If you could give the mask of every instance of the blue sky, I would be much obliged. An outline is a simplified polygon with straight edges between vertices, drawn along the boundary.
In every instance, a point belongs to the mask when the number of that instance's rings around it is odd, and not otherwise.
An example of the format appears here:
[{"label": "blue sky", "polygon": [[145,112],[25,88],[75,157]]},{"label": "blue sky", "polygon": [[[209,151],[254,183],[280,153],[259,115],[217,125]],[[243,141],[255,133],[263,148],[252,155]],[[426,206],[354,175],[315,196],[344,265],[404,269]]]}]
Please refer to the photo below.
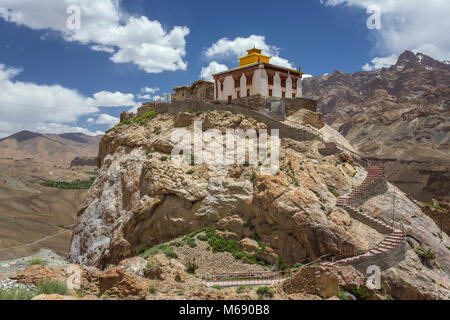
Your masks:
[{"label": "blue sky", "polygon": [[[189,1],[97,0],[94,4],[86,0],[0,0],[0,137],[25,129],[34,131],[59,133],[76,131],[91,134],[100,133],[113,125],[122,111],[134,109],[141,103],[170,92],[174,86],[189,84],[212,73],[236,66],[238,57],[254,44],[276,58],[271,61],[284,66],[301,67],[304,72],[315,76],[333,72],[337,69],[349,73],[392,65],[403,50],[419,50],[438,59],[449,59],[450,44],[442,31],[450,29],[446,18],[437,22],[436,14],[448,17],[450,6],[439,0],[430,0],[430,5],[424,9],[418,0],[398,0],[395,6],[388,0],[373,1],[359,0],[319,0],[262,2],[197,0]],[[78,17],[66,9],[73,4],[80,8],[80,29],[67,29],[67,18]],[[380,14],[381,29],[369,29],[366,22],[375,13],[370,6],[377,3]]]}]

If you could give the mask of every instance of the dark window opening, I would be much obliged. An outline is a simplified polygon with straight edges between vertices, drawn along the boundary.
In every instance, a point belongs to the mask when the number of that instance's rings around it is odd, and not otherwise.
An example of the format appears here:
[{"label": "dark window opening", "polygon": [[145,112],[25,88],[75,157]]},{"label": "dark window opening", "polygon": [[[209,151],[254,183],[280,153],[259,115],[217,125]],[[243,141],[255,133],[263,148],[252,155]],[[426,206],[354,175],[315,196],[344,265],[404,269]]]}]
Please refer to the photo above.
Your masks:
[{"label": "dark window opening", "polygon": [[235,79],[235,88],[240,88],[240,79]]},{"label": "dark window opening", "polygon": [[272,97],[272,89],[269,89],[269,96]]},{"label": "dark window opening", "polygon": [[252,85],[252,77],[250,76],[246,78],[246,85],[248,86]]},{"label": "dark window opening", "polygon": [[238,89],[237,94],[237,98],[240,98],[240,91]]},{"label": "dark window opening", "polygon": [[292,93],[292,98],[295,98],[295,93]]},{"label": "dark window opening", "polygon": [[222,81],[221,83],[221,91],[225,90],[224,89],[224,85]]},{"label": "dark window opening", "polygon": [[284,88],[286,87],[286,79],[281,79],[281,87]]},{"label": "dark window opening", "polygon": [[228,103],[230,104],[232,100],[232,96],[228,96]]},{"label": "dark window opening", "polygon": [[285,98],[286,96],[286,92],[282,92],[282,98]]},{"label": "dark window opening", "polygon": [[269,76],[268,79],[268,83],[269,85],[273,85],[274,83],[274,76]]},{"label": "dark window opening", "polygon": [[247,96],[250,96],[250,89],[247,89]]},{"label": "dark window opening", "polygon": [[292,80],[292,89],[296,89],[297,87],[297,80]]}]

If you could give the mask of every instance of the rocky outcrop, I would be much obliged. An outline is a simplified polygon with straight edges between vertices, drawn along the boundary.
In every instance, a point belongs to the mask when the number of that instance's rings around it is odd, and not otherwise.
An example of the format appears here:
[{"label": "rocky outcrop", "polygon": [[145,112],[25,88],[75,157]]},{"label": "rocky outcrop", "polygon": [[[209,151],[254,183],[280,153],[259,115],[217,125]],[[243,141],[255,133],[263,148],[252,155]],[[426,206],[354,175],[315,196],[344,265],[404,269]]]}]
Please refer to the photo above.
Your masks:
[{"label": "rocky outcrop", "polygon": [[70,168],[76,167],[89,166],[96,166],[97,164],[96,158],[94,157],[76,157],[71,161]]},{"label": "rocky outcrop", "polygon": [[[270,246],[274,254],[290,264],[312,260],[322,255],[351,256],[370,249],[382,241],[384,236],[370,226],[355,219],[343,209],[336,207],[337,193],[347,195],[366,178],[367,172],[357,161],[350,162],[336,154],[322,156],[318,150],[324,146],[321,139],[302,141],[286,138],[282,138],[280,150],[280,171],[274,175],[264,174],[257,164],[242,164],[230,166],[221,163],[212,165],[191,163],[176,163],[170,156],[170,137],[180,116],[176,114],[161,114],[146,123],[119,126],[105,135],[100,146],[99,157],[100,171],[98,177],[82,203],[74,231],[69,258],[74,262],[87,265],[105,266],[135,255],[137,246],[144,245],[148,247],[174,239],[204,227],[221,226],[225,238],[236,236],[246,238],[254,236]],[[429,219],[400,191],[397,196],[397,221],[401,221],[409,234],[421,239],[440,256],[439,263],[444,270],[449,270],[449,252],[441,249],[449,245],[448,236],[444,235],[439,243],[427,240],[433,238],[432,232],[437,226],[431,221],[430,231],[421,228],[421,223]],[[224,132],[229,128],[261,128],[266,124],[241,115],[220,111],[216,112],[191,114],[189,121],[182,123],[192,130],[192,120],[207,122],[209,126]],[[386,202],[391,185],[387,184],[388,194],[375,194],[362,205],[364,212],[388,223],[393,200]],[[409,219],[413,211],[416,219]]]},{"label": "rocky outcrop", "polygon": [[283,282],[283,288],[285,292],[289,294],[302,293],[306,293],[316,295],[326,299],[339,295],[339,280],[337,276],[331,272],[330,268],[319,266],[309,266],[304,268],[303,268],[295,275]]}]

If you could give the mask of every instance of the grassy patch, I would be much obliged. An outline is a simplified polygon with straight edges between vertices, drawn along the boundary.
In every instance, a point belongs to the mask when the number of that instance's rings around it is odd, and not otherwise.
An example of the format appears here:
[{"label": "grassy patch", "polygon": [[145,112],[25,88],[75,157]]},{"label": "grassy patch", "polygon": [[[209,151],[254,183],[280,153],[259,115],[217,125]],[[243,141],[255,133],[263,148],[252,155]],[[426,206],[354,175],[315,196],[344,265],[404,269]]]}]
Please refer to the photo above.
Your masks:
[{"label": "grassy patch", "polygon": [[185,239],[187,240],[185,241],[187,245],[191,248],[193,248],[197,247],[196,243],[194,238],[187,238],[189,239]]},{"label": "grassy patch", "polygon": [[296,177],[295,176],[295,172],[292,166],[292,163],[290,162],[288,162],[288,165],[289,169],[287,173],[288,176],[292,179],[292,183],[297,187],[299,186],[299,183]]},{"label": "grassy patch", "polygon": [[217,285],[213,285],[211,288],[218,290],[221,290],[223,288],[221,286]]},{"label": "grassy patch", "polygon": [[338,296],[340,300],[350,300],[350,298],[345,294],[344,290],[340,290],[339,296]]},{"label": "grassy patch", "polygon": [[143,254],[147,249],[147,246],[144,244],[139,246],[136,249],[136,253],[139,255]]},{"label": "grassy patch", "polygon": [[159,159],[164,162],[168,160],[168,157],[167,156],[163,156]]},{"label": "grassy patch", "polygon": [[187,171],[186,174],[191,175],[195,173],[195,170],[193,169],[191,169]]},{"label": "grassy patch", "polygon": [[116,126],[105,132],[108,133],[119,127],[127,125],[128,126],[130,126],[134,124],[145,125],[150,120],[154,119],[158,114],[156,111],[152,110],[139,117],[134,118],[124,121],[120,123]]},{"label": "grassy patch", "polygon": [[46,266],[47,264],[47,262],[39,258],[35,258],[29,261],[28,262],[28,266],[32,266],[37,265]]},{"label": "grassy patch", "polygon": [[366,300],[370,297],[369,296],[368,288],[364,287],[362,287],[358,289],[354,289],[350,290],[350,293],[354,296],[355,296],[357,300]]},{"label": "grassy patch", "polygon": [[53,280],[48,280],[40,283],[37,288],[37,295],[44,294],[51,294],[66,295],[70,295],[70,293],[65,283]]},{"label": "grassy patch", "polygon": [[207,241],[210,239],[205,235],[198,235],[197,238],[198,240],[203,241]]},{"label": "grassy patch", "polygon": [[262,286],[257,289],[256,293],[260,296],[268,298],[272,298],[274,295],[274,290],[266,286]]},{"label": "grassy patch", "polygon": [[157,293],[157,289],[153,286],[151,286],[148,288],[148,292],[151,294],[155,294]]},{"label": "grassy patch", "polygon": [[340,196],[339,192],[333,187],[332,186],[328,186],[328,190],[337,198]]},{"label": "grassy patch", "polygon": [[165,254],[167,257],[172,258],[178,258],[178,256],[176,253],[173,249],[173,248],[168,245],[164,244],[160,244],[146,250],[144,253],[140,254],[140,258],[141,257],[145,259],[151,256],[161,253]]},{"label": "grassy patch", "polygon": [[435,209],[441,212],[445,211],[444,210],[443,208],[439,206],[434,204],[431,202],[424,202],[423,204],[428,207],[432,209]]},{"label": "grassy patch", "polygon": [[46,180],[40,184],[43,186],[60,189],[69,190],[86,190],[90,188],[94,182],[96,178],[97,177],[92,177],[88,180],[76,180],[71,182],[59,181]]},{"label": "grassy patch", "polygon": [[420,247],[417,247],[415,250],[416,254],[421,258],[424,259],[435,260],[435,255],[430,248],[429,250],[428,248],[427,252],[424,248]]},{"label": "grassy patch", "polygon": [[0,289],[0,301],[21,300],[31,300],[34,296],[35,295],[31,292],[24,289]]}]

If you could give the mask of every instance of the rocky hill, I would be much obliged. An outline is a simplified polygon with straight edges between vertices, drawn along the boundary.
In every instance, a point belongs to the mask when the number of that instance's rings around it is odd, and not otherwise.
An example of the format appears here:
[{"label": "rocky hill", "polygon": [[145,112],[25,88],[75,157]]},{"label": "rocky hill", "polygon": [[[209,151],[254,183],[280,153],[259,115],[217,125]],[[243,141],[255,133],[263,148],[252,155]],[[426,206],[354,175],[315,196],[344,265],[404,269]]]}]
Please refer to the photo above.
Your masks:
[{"label": "rocky hill", "polygon": [[[236,259],[280,268],[313,261],[319,257],[352,257],[364,252],[382,264],[389,259],[392,241],[379,247],[392,223],[392,200],[395,193],[395,228],[405,230],[408,242],[403,242],[403,231],[392,236],[404,244],[405,252],[397,256],[399,260],[383,269],[382,279],[389,295],[396,299],[449,299],[450,240],[427,215],[401,191],[384,180],[378,180],[379,188],[367,189],[370,193],[358,196],[362,204],[354,210],[349,207],[339,206],[340,196],[356,194],[372,183],[367,167],[354,157],[350,147],[347,153],[337,152],[326,153],[327,147],[320,138],[296,139],[281,137],[280,169],[274,176],[260,171],[264,163],[254,165],[247,163],[236,165],[195,163],[195,158],[188,163],[178,163],[170,156],[174,145],[170,137],[177,128],[193,129],[194,120],[201,121],[205,129],[214,128],[224,133],[228,128],[265,129],[266,124],[240,114],[227,111],[209,112],[191,110],[187,113],[157,114],[150,112],[121,124],[110,131],[101,140],[98,158],[100,166],[99,176],[83,200],[74,230],[69,257],[72,263],[109,269],[144,252],[148,263],[154,265],[154,255],[163,252],[177,264],[177,256],[190,254],[188,248],[201,247],[195,237],[209,242],[204,251],[229,252]],[[284,292],[293,294],[302,291],[301,275],[284,284]],[[340,134],[326,125],[320,132],[348,145]],[[317,271],[327,277],[327,266]],[[187,257],[183,262],[186,267],[191,260]],[[348,267],[337,263],[333,268]],[[203,259],[193,253],[190,258]],[[240,272],[237,263],[234,272]],[[202,260],[200,270],[207,260]]]},{"label": "rocky hill", "polygon": [[0,140],[0,159],[11,159],[15,160],[34,159],[47,164],[62,166],[69,168],[72,160],[78,157],[95,157],[98,150],[98,146],[101,136],[89,136],[79,133],[71,133],[58,135],[54,134],[45,134],[35,133],[28,131],[22,131]]},{"label": "rocky hill", "polygon": [[336,70],[334,74],[308,78],[303,81],[303,90],[305,97],[318,100],[318,107],[325,115],[326,122],[346,137],[352,145],[365,155],[372,157],[385,158],[389,180],[404,191],[410,193],[416,198],[423,201],[449,199],[450,189],[450,63],[437,61],[422,54],[405,51],[394,66],[373,71],[348,74]]}]

